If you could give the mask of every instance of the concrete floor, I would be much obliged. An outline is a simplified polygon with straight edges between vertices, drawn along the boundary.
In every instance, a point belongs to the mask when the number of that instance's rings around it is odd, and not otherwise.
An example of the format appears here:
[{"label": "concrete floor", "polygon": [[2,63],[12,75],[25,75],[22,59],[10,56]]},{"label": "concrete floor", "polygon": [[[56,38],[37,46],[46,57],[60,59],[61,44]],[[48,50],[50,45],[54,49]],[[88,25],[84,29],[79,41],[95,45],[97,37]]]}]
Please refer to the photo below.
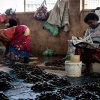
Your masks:
[{"label": "concrete floor", "polygon": [[[43,69],[45,69],[46,72],[50,72],[51,73],[59,75],[57,76],[62,76],[66,75],[65,68],[65,66],[60,67],[54,66],[45,66],[44,63],[46,61],[51,61],[58,60],[64,58],[61,56],[57,57],[30,57],[31,61],[29,64],[34,64],[38,66]],[[100,64],[96,63],[94,63],[93,66],[93,72],[95,72],[100,73]],[[5,71],[6,72],[10,70],[12,69],[7,66],[3,66],[5,65],[0,64],[0,71]]]},{"label": "concrete floor", "polygon": [[93,72],[95,72],[100,73],[100,63],[94,63],[93,66]]}]

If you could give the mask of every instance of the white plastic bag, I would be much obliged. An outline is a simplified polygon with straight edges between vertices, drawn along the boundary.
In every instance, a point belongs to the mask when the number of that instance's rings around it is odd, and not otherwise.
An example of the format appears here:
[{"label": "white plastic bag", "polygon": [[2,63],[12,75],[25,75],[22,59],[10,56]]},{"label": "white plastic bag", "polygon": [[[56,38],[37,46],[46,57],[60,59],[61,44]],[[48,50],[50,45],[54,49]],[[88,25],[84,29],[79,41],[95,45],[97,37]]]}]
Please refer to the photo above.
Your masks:
[{"label": "white plastic bag", "polygon": [[73,54],[75,54],[75,49],[76,49],[72,43],[72,40],[68,40],[68,49],[67,53],[68,55]]}]

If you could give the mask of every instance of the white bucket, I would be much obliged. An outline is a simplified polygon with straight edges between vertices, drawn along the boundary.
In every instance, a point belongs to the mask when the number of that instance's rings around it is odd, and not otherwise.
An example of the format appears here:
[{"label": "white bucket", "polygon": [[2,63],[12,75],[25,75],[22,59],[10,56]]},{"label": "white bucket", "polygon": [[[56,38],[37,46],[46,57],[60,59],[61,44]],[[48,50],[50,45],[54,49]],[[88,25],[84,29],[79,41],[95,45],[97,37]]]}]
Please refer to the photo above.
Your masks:
[{"label": "white bucket", "polygon": [[82,62],[75,63],[71,62],[65,61],[65,72],[67,76],[72,77],[80,77],[81,76],[82,66]]}]

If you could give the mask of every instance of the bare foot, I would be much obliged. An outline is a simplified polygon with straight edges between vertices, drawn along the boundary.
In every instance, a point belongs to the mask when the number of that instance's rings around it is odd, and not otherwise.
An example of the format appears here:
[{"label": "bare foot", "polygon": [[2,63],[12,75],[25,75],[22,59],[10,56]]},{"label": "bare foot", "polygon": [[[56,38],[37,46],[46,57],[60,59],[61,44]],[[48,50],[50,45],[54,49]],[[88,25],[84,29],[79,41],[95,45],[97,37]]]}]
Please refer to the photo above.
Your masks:
[{"label": "bare foot", "polygon": [[92,63],[91,63],[81,72],[84,73],[88,73],[92,71],[93,70],[92,67]]},{"label": "bare foot", "polygon": [[100,63],[100,60],[97,56],[93,55],[92,56],[92,60],[98,63]]}]

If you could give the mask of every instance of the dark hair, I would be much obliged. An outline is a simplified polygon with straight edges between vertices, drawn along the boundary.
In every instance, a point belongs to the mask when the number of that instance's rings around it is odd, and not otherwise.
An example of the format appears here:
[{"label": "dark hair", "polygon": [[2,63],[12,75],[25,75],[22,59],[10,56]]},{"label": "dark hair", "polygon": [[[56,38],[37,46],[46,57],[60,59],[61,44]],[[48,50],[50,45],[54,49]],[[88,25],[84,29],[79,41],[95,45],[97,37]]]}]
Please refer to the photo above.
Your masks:
[{"label": "dark hair", "polygon": [[84,21],[86,24],[88,20],[92,20],[97,19],[98,22],[99,18],[97,14],[96,16],[96,14],[91,12],[92,13],[89,13],[85,16]]},{"label": "dark hair", "polygon": [[18,23],[17,22],[15,19],[9,19],[9,27],[8,25],[9,28],[15,26],[17,26]]}]

